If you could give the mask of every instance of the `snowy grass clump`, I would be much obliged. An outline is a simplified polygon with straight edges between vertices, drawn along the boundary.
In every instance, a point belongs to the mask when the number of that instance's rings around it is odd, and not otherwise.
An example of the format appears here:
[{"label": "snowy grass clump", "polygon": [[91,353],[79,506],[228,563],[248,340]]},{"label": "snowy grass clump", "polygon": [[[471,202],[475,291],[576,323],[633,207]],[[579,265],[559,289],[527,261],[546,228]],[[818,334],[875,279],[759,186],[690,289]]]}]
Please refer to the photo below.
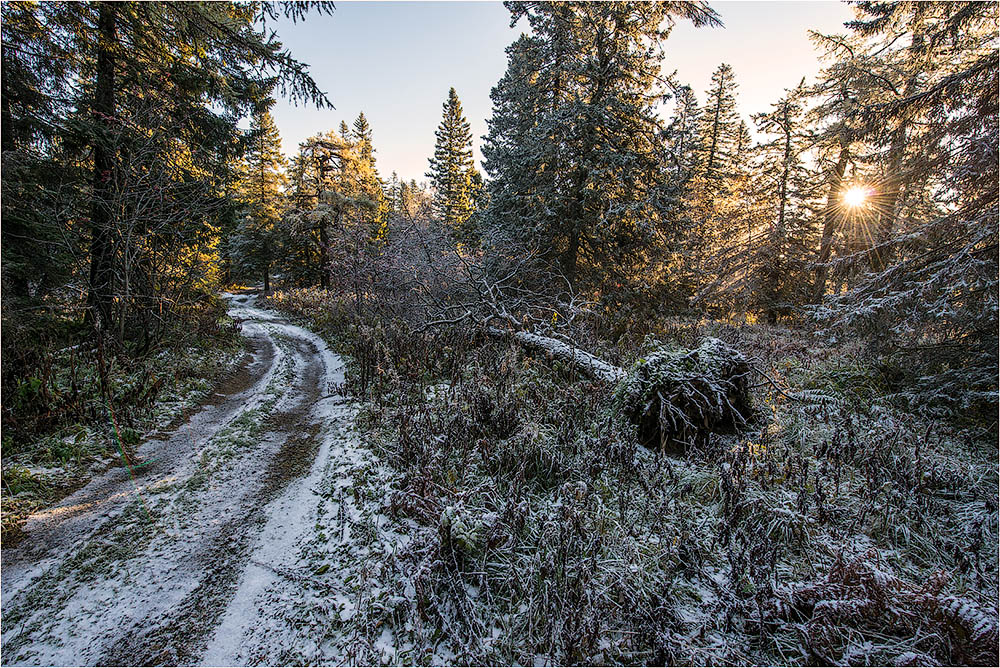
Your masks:
[{"label": "snowy grass clump", "polygon": [[[580,377],[568,363],[535,359],[513,342],[486,339],[461,329],[409,334],[405,327],[373,320],[353,329],[361,359],[353,359],[354,389],[365,400],[358,421],[364,444],[394,473],[383,511],[394,523],[411,527],[406,545],[380,565],[380,586],[391,592],[392,606],[358,612],[356,629],[406,648],[405,662],[483,664],[971,664],[996,662],[998,491],[995,430],[967,428],[902,412],[895,403],[867,400],[878,393],[866,379],[876,377],[844,349],[818,349],[802,335],[778,328],[670,325],[679,336],[658,335],[672,347],[697,348],[697,341],[710,334],[745,354],[787,392],[763,386],[754,397],[762,419],[742,434],[709,434],[676,456],[640,447],[639,430],[617,409],[609,385]],[[806,390],[832,400],[809,402],[788,399]],[[620,349],[617,360],[638,359],[642,351]]]}]

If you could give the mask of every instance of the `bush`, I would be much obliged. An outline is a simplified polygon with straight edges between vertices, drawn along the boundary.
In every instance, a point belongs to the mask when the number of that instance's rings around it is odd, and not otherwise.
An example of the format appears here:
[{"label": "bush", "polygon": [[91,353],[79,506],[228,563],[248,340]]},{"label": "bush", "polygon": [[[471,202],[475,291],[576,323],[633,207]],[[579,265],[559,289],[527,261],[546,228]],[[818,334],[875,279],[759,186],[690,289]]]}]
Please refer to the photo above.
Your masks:
[{"label": "bush", "polygon": [[734,430],[746,425],[754,414],[748,380],[751,368],[741,353],[717,339],[707,338],[697,349],[676,351],[660,350],[640,360],[615,391],[615,407],[623,412],[629,421],[638,427],[640,441],[647,446],[658,446],[661,450],[682,451],[688,446],[705,444],[709,434]]}]

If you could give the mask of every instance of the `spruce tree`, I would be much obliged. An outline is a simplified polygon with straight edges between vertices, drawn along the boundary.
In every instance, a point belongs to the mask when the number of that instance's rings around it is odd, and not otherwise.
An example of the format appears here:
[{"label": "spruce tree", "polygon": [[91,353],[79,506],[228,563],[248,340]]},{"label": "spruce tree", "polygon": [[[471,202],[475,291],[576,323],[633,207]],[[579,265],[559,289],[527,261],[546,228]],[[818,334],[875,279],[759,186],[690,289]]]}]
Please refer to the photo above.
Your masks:
[{"label": "spruce tree", "polygon": [[340,211],[334,212],[324,203],[329,202],[342,180],[343,158],[349,154],[351,144],[341,137],[346,124],[342,123],[341,134],[331,131],[315,135],[302,142],[289,170],[292,208],[287,214],[285,222],[299,240],[306,239],[299,246],[303,277],[314,281],[318,274],[320,286],[328,289],[330,276],[331,226],[340,222]]},{"label": "spruce tree", "polygon": [[433,204],[435,213],[443,224],[454,233],[464,237],[469,233],[467,225],[473,212],[472,189],[473,156],[472,151],[472,139],[470,125],[464,115],[460,101],[453,86],[449,91],[447,100],[442,105],[442,120],[435,134],[436,139],[434,156],[429,159],[430,169],[426,174],[435,190]]},{"label": "spruce tree", "polygon": [[740,135],[740,120],[736,107],[737,85],[732,67],[724,62],[714,71],[709,89],[706,93],[706,102],[701,111],[699,123],[699,148],[702,173],[708,181],[717,181],[729,175],[736,162]]},{"label": "spruce tree", "polygon": [[749,225],[748,174],[752,149],[748,128],[737,112],[737,85],[734,70],[724,62],[715,70],[697,121],[694,168],[686,193],[689,224],[685,245],[685,265],[680,274],[689,277],[686,282],[693,287],[695,303],[722,306],[720,299],[726,302],[725,307],[731,309],[735,277],[730,270],[723,271],[722,267],[735,261],[732,256],[737,239],[746,239],[746,230]]},{"label": "spruce tree", "polygon": [[361,187],[363,192],[373,203],[372,209],[365,214],[365,224],[370,227],[373,240],[381,240],[387,232],[389,205],[385,195],[385,186],[378,174],[374,155],[375,151],[373,144],[371,128],[363,112],[360,112],[353,125],[353,133],[351,137],[354,143],[358,158],[364,166]]},{"label": "spruce tree", "polygon": [[804,154],[813,146],[812,135],[804,118],[806,94],[804,80],[773,105],[771,111],[753,116],[759,131],[774,138],[759,147],[759,174],[766,176],[757,183],[757,193],[767,213],[765,226],[750,258],[751,272],[759,272],[757,299],[769,322],[774,324],[779,313],[788,313],[791,307],[804,303],[808,297],[808,270],[813,259],[815,232],[815,198],[817,194],[817,178],[804,159]]},{"label": "spruce tree", "polygon": [[701,152],[698,130],[701,113],[696,97],[690,86],[685,85],[676,87],[674,93],[674,108],[670,122],[665,131],[666,138],[667,171],[672,181],[679,187],[685,187],[693,176]]},{"label": "spruce tree", "polygon": [[[62,172],[87,201],[89,274],[87,317],[100,333],[137,332],[148,339],[148,324],[162,323],[160,294],[175,277],[193,275],[190,271],[155,274],[186,251],[207,242],[206,224],[218,223],[223,210],[230,208],[223,194],[230,176],[225,166],[237,156],[244,139],[239,120],[262,109],[273,90],[298,100],[330,104],[306,71],[262,24],[280,17],[301,20],[310,9],[332,12],[330,2],[307,6],[296,3],[93,3],[64,4],[4,4],[4,79],[16,63],[8,46],[23,47],[24,63],[59,63],[37,67],[47,84],[33,90],[34,101],[22,95],[4,101],[4,141],[12,140],[29,127],[40,134],[58,132],[59,149],[73,155],[72,169]],[[8,17],[25,10],[38,35],[9,42]],[[155,201],[143,196],[155,177],[161,195]],[[88,179],[81,178],[81,163],[91,171]],[[122,244],[121,239],[143,239],[143,243]],[[55,111],[55,119],[32,110]],[[133,316],[141,321],[136,327],[126,326]],[[5,83],[4,93],[17,92]]]},{"label": "spruce tree", "polygon": [[229,240],[230,257],[235,268],[262,278],[265,292],[270,290],[271,266],[278,254],[280,241],[280,223],[283,212],[283,190],[286,183],[285,169],[286,161],[282,153],[280,136],[269,110],[254,115],[250,129],[251,135],[250,149],[245,156],[240,170],[236,193],[244,211],[242,221]]},{"label": "spruce tree", "polygon": [[359,157],[368,163],[374,169],[375,165],[374,154],[374,150],[372,140],[372,131],[363,110],[355,120],[353,126],[353,138],[358,146]]},{"label": "spruce tree", "polygon": [[702,3],[506,3],[514,23],[525,17],[534,33],[508,48],[508,71],[491,94],[495,107],[483,151],[491,180],[488,223],[497,239],[516,239],[535,247],[550,266],[557,266],[572,286],[584,275],[589,286],[612,275],[624,281],[644,262],[644,251],[663,222],[659,199],[662,177],[662,124],[653,103],[665,93],[659,74],[663,42],[675,15],[690,19],[697,25],[718,23],[715,14]]},{"label": "spruce tree", "polygon": [[829,324],[863,334],[874,351],[903,375],[911,375],[918,390],[908,395],[920,410],[982,410],[984,415],[996,416],[998,233],[997,93],[998,69],[996,37],[997,3],[897,3],[865,2],[857,4],[857,20],[850,24],[862,49],[843,50],[839,60],[847,65],[857,62],[870,71],[870,63],[886,63],[886,67],[874,70],[865,87],[872,93],[860,97],[855,138],[863,142],[874,163],[870,174],[871,204],[849,216],[867,239],[865,259],[856,254],[843,259],[868,263],[871,271],[855,280],[843,294],[830,297],[818,313]]}]

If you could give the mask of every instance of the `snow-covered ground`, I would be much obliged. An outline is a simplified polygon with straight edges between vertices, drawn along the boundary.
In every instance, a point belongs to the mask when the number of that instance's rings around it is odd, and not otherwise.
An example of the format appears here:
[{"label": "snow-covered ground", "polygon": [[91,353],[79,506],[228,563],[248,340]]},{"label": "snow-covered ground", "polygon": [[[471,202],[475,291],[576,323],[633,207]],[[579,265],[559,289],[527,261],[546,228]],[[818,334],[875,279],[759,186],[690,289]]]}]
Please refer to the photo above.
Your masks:
[{"label": "snow-covered ground", "polygon": [[[392,476],[354,437],[354,408],[341,393],[344,364],[319,337],[253,305],[254,296],[230,294],[232,316],[240,319],[254,351],[252,360],[219,400],[206,406],[177,430],[138,448],[138,460],[152,462],[130,474],[123,468],[109,470],[55,507],[35,514],[26,525],[26,539],[2,554],[3,663],[48,665],[249,664],[293,662],[340,663],[358,654],[359,633],[349,625],[359,603],[386,594],[369,575],[405,543],[405,527],[394,526],[383,512]],[[365,642],[364,656],[371,657],[372,648]],[[330,630],[331,617],[341,624]]]}]

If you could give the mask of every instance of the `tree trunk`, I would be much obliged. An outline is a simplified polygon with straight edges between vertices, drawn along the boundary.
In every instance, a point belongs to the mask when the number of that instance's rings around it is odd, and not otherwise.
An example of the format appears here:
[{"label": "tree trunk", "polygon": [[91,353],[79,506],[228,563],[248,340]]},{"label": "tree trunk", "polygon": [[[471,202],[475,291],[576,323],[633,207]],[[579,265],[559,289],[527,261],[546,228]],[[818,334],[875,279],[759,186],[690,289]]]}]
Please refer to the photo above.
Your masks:
[{"label": "tree trunk", "polygon": [[828,275],[828,264],[831,254],[833,237],[839,218],[836,199],[842,188],[843,179],[850,156],[849,149],[842,139],[840,154],[831,179],[826,206],[824,212],[824,225],[821,240],[816,277],[811,298],[811,303],[819,303],[822,299],[826,286]]},{"label": "tree trunk", "polygon": [[[899,120],[890,145],[888,169],[880,204],[880,211],[873,245],[868,254],[869,264],[874,272],[880,273],[888,267],[894,249],[893,238],[903,199],[902,194],[910,179],[904,173],[904,163],[910,123],[910,118],[904,113]],[[926,49],[923,31],[914,31],[908,48],[912,62],[917,62],[924,57]],[[915,70],[907,80],[903,93],[903,99],[907,99],[915,93],[919,85],[919,72]]]},{"label": "tree trunk", "polygon": [[890,158],[878,220],[874,245],[869,254],[869,262],[873,271],[880,272],[887,268],[891,253],[891,241],[899,211],[898,211],[903,185],[902,167],[907,133],[907,123],[904,119],[894,133],[890,153]]},{"label": "tree trunk", "polygon": [[328,290],[330,286],[329,281],[330,277],[329,246],[329,237],[325,222],[321,223],[319,227],[320,247],[319,267],[320,273],[320,282],[322,290]]},{"label": "tree trunk", "polygon": [[578,258],[580,234],[578,223],[573,223],[569,236],[568,242],[568,246],[563,263],[563,271],[568,282],[571,288],[575,289],[576,285],[577,262]]},{"label": "tree trunk", "polygon": [[770,260],[771,268],[768,284],[768,302],[766,312],[766,317],[769,324],[776,324],[778,315],[776,305],[781,293],[781,281],[783,273],[783,268],[780,261],[781,254],[784,248],[786,235],[785,222],[788,194],[788,184],[790,176],[791,146],[791,135],[792,131],[789,118],[788,103],[786,99],[783,109],[783,128],[785,135],[783,158],[783,169],[779,191],[778,214]]},{"label": "tree trunk", "polygon": [[[543,352],[549,357],[568,363],[586,376],[595,380],[611,383],[616,383],[625,377],[625,370],[602,360],[578,348],[553,338],[524,331],[517,331],[512,334],[515,340],[525,347]],[[504,330],[496,329],[491,329],[490,334],[497,336],[505,336],[511,333]]]},{"label": "tree trunk", "polygon": [[268,294],[270,291],[270,245],[266,239],[263,244],[263,257],[264,263],[263,270],[264,268],[263,275],[264,293]]},{"label": "tree trunk", "polygon": [[[705,339],[698,348],[685,351],[656,351],[628,372],[564,342],[549,337],[517,330],[512,337],[524,347],[542,352],[548,357],[569,364],[589,378],[615,386],[615,406],[629,421],[638,427],[639,441],[648,446],[683,453],[689,444],[706,441],[709,434],[743,429],[754,415],[749,378],[752,367],[738,351],[716,339]],[[490,334],[502,337],[510,332],[491,328]]]},{"label": "tree trunk", "polygon": [[98,53],[96,69],[95,97],[92,109],[93,120],[96,125],[94,146],[93,191],[91,198],[91,225],[90,272],[88,302],[88,317],[99,331],[112,331],[113,268],[112,205],[115,177],[115,150],[111,140],[115,114],[115,60],[114,51],[117,43],[116,24],[117,5],[112,2],[100,2],[98,23]]},{"label": "tree trunk", "polygon": [[712,129],[712,139],[705,171],[706,178],[710,178],[714,165],[717,147],[718,138],[720,127],[721,105],[721,101],[724,90],[725,79],[721,77],[715,98],[715,105]]}]

